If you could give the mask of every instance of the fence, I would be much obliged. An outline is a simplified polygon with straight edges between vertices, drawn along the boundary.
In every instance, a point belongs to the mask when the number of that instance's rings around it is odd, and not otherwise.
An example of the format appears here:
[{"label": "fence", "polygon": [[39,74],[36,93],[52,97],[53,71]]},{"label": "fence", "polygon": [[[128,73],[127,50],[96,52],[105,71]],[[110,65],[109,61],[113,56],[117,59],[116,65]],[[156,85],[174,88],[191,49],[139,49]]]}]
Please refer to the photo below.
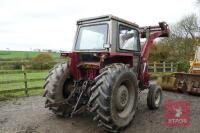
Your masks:
[{"label": "fence", "polygon": [[165,62],[161,63],[154,62],[152,63],[148,63],[148,66],[149,72],[164,72],[162,73],[169,72],[176,72],[177,70],[177,64],[173,63],[174,62],[168,63]]},{"label": "fence", "polygon": [[[25,95],[27,95],[28,97],[29,93],[27,93],[31,90],[43,89],[42,88],[42,86],[44,79],[44,74],[46,75],[47,71],[35,71],[27,70],[27,71],[23,69],[21,70],[16,70],[4,71],[0,71],[0,94],[9,93],[13,93],[20,92],[24,91]],[[42,83],[41,85],[36,84],[36,85],[30,87],[27,85],[37,81],[41,81]],[[36,78],[33,77],[29,78],[27,76],[28,74],[32,75],[35,74],[37,75],[41,73],[43,73],[39,78],[36,76],[35,76]],[[2,77],[4,76],[6,77],[6,81],[4,78],[2,81]],[[10,89],[16,86],[21,86],[13,89]],[[9,87],[9,85],[12,85],[12,87],[10,88]],[[14,85],[11,84],[15,84],[15,86]]]},{"label": "fence", "polygon": [[0,70],[4,70],[15,69],[21,69],[22,65],[26,63],[27,63],[31,62],[27,60],[19,60],[17,61],[0,61]]},{"label": "fence", "polygon": [[[47,70],[41,70],[37,71],[33,70],[25,70],[22,64],[22,69],[20,70],[0,70],[0,94],[7,93],[11,93],[20,92],[24,91],[25,95],[29,96],[29,91],[32,90],[42,89],[43,84],[44,82],[44,78],[47,74],[48,73]],[[161,72],[165,73],[166,72],[176,72],[177,70],[177,65],[174,63],[173,62],[169,63],[163,62],[164,63],[159,63],[153,62],[155,63],[149,63],[148,66],[149,72],[155,73],[157,72]],[[16,88],[13,89],[14,84],[19,84],[20,87]],[[39,73],[36,75],[41,75],[39,76],[34,76],[35,73]],[[38,84],[36,84],[32,82],[41,82]],[[34,86],[29,86],[30,84],[34,84]],[[4,79],[1,77],[5,76],[6,78]],[[12,62],[10,62],[7,64],[11,63],[12,65]],[[28,75],[29,77],[26,76]],[[10,89],[9,87],[10,85]],[[12,76],[9,76],[10,75]],[[13,78],[10,78],[11,77]]]}]

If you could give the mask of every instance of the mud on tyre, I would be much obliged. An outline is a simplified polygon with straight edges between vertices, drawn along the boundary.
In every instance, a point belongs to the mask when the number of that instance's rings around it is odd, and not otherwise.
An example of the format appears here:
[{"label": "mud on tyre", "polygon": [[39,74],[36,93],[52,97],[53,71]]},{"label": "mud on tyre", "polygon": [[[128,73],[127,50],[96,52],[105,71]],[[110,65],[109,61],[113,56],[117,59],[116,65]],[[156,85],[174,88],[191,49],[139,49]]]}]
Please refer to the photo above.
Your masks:
[{"label": "mud on tyre", "polygon": [[[46,77],[44,86],[45,92],[44,96],[46,97],[45,106],[47,106],[50,104],[51,104],[63,101],[65,99],[69,96],[70,92],[70,86],[72,83],[70,77],[69,69],[68,67],[68,63],[57,64],[52,70],[51,69],[48,76]],[[64,104],[61,105],[53,107],[49,107],[49,109],[57,115],[60,116],[67,116],[71,113],[72,107],[68,105]]]},{"label": "mud on tyre", "polygon": [[94,120],[98,120],[98,125],[101,126],[107,130],[112,132],[116,132],[124,128],[129,125],[133,118],[135,114],[137,102],[138,93],[138,89],[136,77],[134,73],[127,65],[123,64],[113,64],[104,68],[100,71],[100,75],[95,78],[96,84],[91,88],[92,94],[89,101],[92,105],[91,112],[94,112],[95,114]]}]

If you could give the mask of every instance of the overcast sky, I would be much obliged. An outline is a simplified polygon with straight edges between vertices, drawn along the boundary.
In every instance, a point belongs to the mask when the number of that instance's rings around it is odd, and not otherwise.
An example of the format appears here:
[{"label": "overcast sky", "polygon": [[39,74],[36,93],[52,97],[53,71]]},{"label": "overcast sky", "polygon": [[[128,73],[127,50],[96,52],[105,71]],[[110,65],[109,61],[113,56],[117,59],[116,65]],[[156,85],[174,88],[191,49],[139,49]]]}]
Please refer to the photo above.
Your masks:
[{"label": "overcast sky", "polygon": [[160,21],[165,21],[169,23],[174,23],[178,20],[185,15],[195,12],[195,0],[111,0],[44,0],[0,0],[0,51],[8,48],[12,50],[18,50],[45,49],[63,50],[67,51],[71,50],[75,33],[76,27],[76,20],[81,18],[90,17],[108,14],[112,14],[119,17],[123,18],[136,23],[142,26],[147,25],[156,24]]}]

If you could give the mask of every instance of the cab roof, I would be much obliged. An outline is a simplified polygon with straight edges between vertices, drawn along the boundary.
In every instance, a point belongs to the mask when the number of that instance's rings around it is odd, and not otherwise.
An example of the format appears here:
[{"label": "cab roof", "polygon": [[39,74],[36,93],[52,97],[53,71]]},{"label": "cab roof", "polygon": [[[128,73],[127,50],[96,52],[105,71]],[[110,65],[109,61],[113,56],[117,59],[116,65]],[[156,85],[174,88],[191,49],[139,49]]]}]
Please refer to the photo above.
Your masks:
[{"label": "cab roof", "polygon": [[105,21],[115,20],[121,22],[131,25],[135,26],[136,27],[140,27],[135,23],[133,23],[129,21],[123,19],[112,15],[105,15],[101,16],[93,17],[81,19],[77,21],[77,25],[79,25],[91,23],[95,23]]}]

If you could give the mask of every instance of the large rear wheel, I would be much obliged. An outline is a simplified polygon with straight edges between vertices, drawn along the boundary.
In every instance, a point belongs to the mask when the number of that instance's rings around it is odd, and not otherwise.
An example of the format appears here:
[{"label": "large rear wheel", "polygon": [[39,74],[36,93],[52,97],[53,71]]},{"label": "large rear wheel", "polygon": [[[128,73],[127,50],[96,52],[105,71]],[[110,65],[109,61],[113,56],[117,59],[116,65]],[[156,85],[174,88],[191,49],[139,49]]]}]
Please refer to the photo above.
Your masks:
[{"label": "large rear wheel", "polygon": [[[64,101],[64,99],[68,98],[69,95],[73,88],[72,87],[73,82],[72,81],[70,78],[70,75],[68,67],[68,63],[63,63],[57,65],[50,71],[48,76],[46,78],[44,86],[45,92],[44,97],[45,95],[46,99],[45,106],[47,107],[51,104],[55,104]],[[57,115],[60,116],[67,116],[71,113],[72,109],[73,108],[69,105],[65,104],[59,104],[61,105],[50,107],[48,108]]]},{"label": "large rear wheel", "polygon": [[99,126],[103,127],[107,130],[113,132],[119,131],[120,129],[124,128],[129,125],[135,115],[137,102],[138,93],[138,89],[136,77],[134,73],[127,65],[123,64],[113,64],[111,65],[106,67],[102,69],[100,75],[95,78],[96,82],[96,84],[91,88],[92,94],[89,101],[92,105],[92,107],[91,111],[96,113],[95,114],[94,120],[96,120],[99,122]]}]

